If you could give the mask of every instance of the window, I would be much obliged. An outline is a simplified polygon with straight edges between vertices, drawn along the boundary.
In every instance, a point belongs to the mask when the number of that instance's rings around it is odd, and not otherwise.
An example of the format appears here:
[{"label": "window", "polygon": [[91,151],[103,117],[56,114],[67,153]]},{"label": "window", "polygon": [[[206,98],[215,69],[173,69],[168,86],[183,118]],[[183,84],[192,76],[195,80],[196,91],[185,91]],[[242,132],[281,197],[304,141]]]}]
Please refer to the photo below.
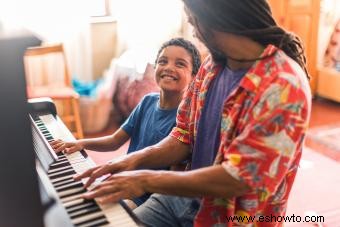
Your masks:
[{"label": "window", "polygon": [[97,17],[110,16],[110,9],[109,5],[110,1],[108,0],[90,0],[90,15],[93,17]]}]

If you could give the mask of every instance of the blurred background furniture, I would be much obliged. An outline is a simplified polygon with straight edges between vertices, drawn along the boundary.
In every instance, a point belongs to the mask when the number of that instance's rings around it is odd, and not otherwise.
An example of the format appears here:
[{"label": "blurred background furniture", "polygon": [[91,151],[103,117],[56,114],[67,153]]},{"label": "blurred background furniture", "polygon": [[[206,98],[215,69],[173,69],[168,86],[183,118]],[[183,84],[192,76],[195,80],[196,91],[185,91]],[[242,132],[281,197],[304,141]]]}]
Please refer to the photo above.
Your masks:
[{"label": "blurred background furniture", "polygon": [[327,67],[321,67],[320,69],[319,67],[318,81],[317,94],[322,97],[338,102],[340,102],[340,88],[339,90],[340,84],[340,72],[335,70],[335,68]]},{"label": "blurred background furniture", "polygon": [[270,4],[274,17],[278,24],[287,30],[294,33],[299,36],[302,41],[304,45],[305,52],[307,59],[307,68],[311,77],[310,84],[313,94],[316,92],[318,71],[317,70],[317,52],[319,28],[320,6],[320,0],[284,0],[280,1],[274,0],[268,0],[269,5]]},{"label": "blurred background furniture", "polygon": [[340,43],[340,20],[339,18],[334,28],[331,36],[324,56],[323,63],[322,67],[319,67],[318,72],[318,81],[317,94],[322,97],[338,102],[340,102]]},{"label": "blurred background furniture", "polygon": [[76,138],[83,138],[83,132],[80,119],[79,106],[79,94],[73,89],[65,55],[63,45],[61,44],[57,44],[53,45],[44,45],[37,47],[31,47],[26,50],[24,57],[25,70],[27,83],[27,92],[28,98],[50,97],[56,102],[58,114],[66,125]]}]

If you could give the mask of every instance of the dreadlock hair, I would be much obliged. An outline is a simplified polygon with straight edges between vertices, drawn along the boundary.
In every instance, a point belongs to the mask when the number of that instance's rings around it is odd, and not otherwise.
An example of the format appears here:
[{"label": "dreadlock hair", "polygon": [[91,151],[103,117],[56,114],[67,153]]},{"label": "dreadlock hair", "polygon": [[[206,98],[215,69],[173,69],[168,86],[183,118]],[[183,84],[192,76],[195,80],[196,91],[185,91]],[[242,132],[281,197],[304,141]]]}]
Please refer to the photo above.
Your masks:
[{"label": "dreadlock hair", "polygon": [[283,50],[286,54],[298,63],[304,70],[309,80],[309,75],[306,66],[306,58],[304,54],[304,49],[301,40],[295,35],[286,31],[277,25],[274,19],[269,5],[266,0],[183,0],[186,8],[193,16],[197,18],[197,21],[207,28],[213,29],[217,31],[225,32],[248,37],[264,46],[272,44]]},{"label": "dreadlock hair", "polygon": [[164,50],[163,49],[169,46],[178,46],[183,48],[191,55],[192,59],[192,74],[193,76],[196,75],[201,64],[200,54],[197,48],[189,41],[182,38],[173,38],[162,44],[162,45],[158,51],[157,56],[155,62],[155,64],[157,64],[160,53]]}]

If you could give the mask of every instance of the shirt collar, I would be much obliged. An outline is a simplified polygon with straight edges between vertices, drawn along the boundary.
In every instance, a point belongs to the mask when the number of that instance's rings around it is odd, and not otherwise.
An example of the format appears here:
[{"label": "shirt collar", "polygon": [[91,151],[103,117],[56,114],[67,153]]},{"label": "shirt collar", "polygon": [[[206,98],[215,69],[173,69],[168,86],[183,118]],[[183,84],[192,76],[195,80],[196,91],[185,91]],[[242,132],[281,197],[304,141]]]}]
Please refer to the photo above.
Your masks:
[{"label": "shirt collar", "polygon": [[[270,44],[266,46],[259,58],[263,58],[260,60],[258,60],[254,62],[254,63],[249,69],[241,81],[239,86],[244,88],[244,89],[248,91],[255,92],[260,85],[262,80],[262,78],[266,72],[266,68],[264,68],[266,64],[272,60],[272,56],[279,50],[276,46]],[[207,71],[209,75],[213,77],[217,75],[222,69],[223,71],[223,65],[221,64],[213,63],[212,57],[210,56],[209,56],[206,62],[212,62],[211,66],[210,64],[207,65],[211,67],[206,68]]]}]

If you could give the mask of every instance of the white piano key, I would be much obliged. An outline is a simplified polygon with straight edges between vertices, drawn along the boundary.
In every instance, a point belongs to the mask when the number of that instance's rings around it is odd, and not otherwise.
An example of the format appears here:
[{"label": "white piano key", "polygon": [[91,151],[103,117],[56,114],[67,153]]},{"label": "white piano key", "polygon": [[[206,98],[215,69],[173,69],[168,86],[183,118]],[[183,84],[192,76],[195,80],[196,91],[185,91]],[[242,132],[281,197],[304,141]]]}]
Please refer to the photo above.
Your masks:
[{"label": "white piano key", "polygon": [[137,226],[137,225],[132,219],[124,208],[118,203],[100,204],[101,203],[98,204],[102,209],[106,211],[104,212],[109,222],[112,226],[124,226],[128,227],[133,226]]},{"label": "white piano key", "polygon": [[64,160],[66,161],[58,162],[51,164],[50,168],[51,167],[53,167],[64,164],[68,164],[69,163],[68,160]]},{"label": "white piano key", "polygon": [[77,199],[71,201],[65,202],[64,201],[63,206],[66,208],[76,205],[81,204],[85,202],[85,199],[81,198]]},{"label": "white piano key", "polygon": [[83,187],[79,187],[79,188],[70,189],[65,191],[57,192],[57,194],[61,197],[67,196],[70,195],[77,193],[79,193],[75,195],[83,194],[84,193],[84,189]]},{"label": "white piano key", "polygon": [[58,160],[58,162],[62,161],[66,161],[67,159],[67,157],[65,156],[58,156],[57,162]]},{"label": "white piano key", "polygon": [[98,218],[104,215],[101,211],[99,211],[94,213],[93,213],[71,220],[74,225],[77,225],[83,222],[88,221],[93,219]]},{"label": "white piano key", "polygon": [[[75,219],[76,223],[80,223],[86,220],[90,220],[100,216],[104,214],[110,224],[104,226],[137,227],[137,225],[130,216],[127,212],[119,203],[112,204],[101,204],[97,202],[102,211],[82,218],[83,219]],[[52,115],[45,115],[39,116],[41,121],[54,139],[60,139],[66,141],[74,141],[75,139],[71,132],[67,128],[64,124],[59,118],[55,119]],[[69,162],[76,173],[82,173],[90,168],[96,166],[94,162],[90,159],[85,157],[79,152],[75,152],[71,154],[64,154],[68,162]],[[67,197],[61,200],[65,208],[69,208],[76,205],[80,205],[83,203],[87,203],[88,200],[81,198],[82,194]],[[66,183],[67,182],[72,182],[73,179],[69,179],[71,176],[64,176],[50,181],[58,185],[62,185],[64,179]],[[91,186],[93,187],[101,181],[100,179],[95,181],[95,183]],[[86,178],[81,180],[85,185],[87,180]],[[60,163],[50,165],[52,166],[56,166],[60,165]],[[92,226],[94,225],[87,225],[84,222],[84,226]],[[65,160],[63,155],[60,160]],[[93,222],[88,222],[90,224]]]},{"label": "white piano key", "polygon": [[53,184],[54,187],[57,188],[64,185],[74,182],[75,182],[73,178],[70,178],[70,179],[58,182]]},{"label": "white piano key", "polygon": [[88,214],[96,212],[101,211],[99,207],[97,206],[89,206],[91,207],[87,207],[71,213],[72,212],[68,211],[70,215],[71,218],[75,218],[75,217]]},{"label": "white piano key", "polygon": [[81,182],[75,181],[71,181],[70,183],[66,183],[66,184],[59,186],[55,186],[54,184],[55,189],[59,191],[60,191],[64,190],[68,188],[83,187],[83,184]]},{"label": "white piano key", "polygon": [[68,202],[76,200],[82,198],[82,192],[81,194],[73,195],[75,196],[70,196],[65,198],[61,198],[61,202],[64,203],[68,203]]},{"label": "white piano key", "polygon": [[63,176],[58,178],[52,179],[51,178],[51,182],[53,185],[56,181],[57,182],[68,179],[68,178],[72,178],[72,175],[67,175],[69,176]]},{"label": "white piano key", "polygon": [[77,205],[67,208],[67,212],[69,212],[70,213],[75,211],[81,209],[93,206],[97,206],[97,204],[93,201],[86,201],[88,202],[81,203]]},{"label": "white piano key", "polygon": [[46,173],[51,174],[65,170],[72,169],[73,169],[71,165],[67,165],[69,166],[65,166],[49,170],[49,171]]},{"label": "white piano key", "polygon": [[[47,175],[50,177],[58,176],[59,175],[64,174],[71,175],[68,173],[73,172],[74,172],[74,169],[72,168],[68,169],[62,171],[49,174]],[[70,174],[73,175],[74,175],[74,173]]]},{"label": "white piano key", "polygon": [[90,222],[76,226],[79,227],[87,227],[100,226],[98,225],[103,226],[109,226],[107,225],[100,224],[104,222],[104,219],[107,223],[107,219],[103,218],[102,219],[98,219],[91,222]]},{"label": "white piano key", "polygon": [[44,124],[47,129],[48,129],[55,139],[61,139],[65,141],[69,141],[74,139],[73,135],[71,133],[64,124],[60,121],[59,123],[62,123],[62,124],[56,124],[56,119],[50,114],[46,115],[39,116],[41,120]]}]

